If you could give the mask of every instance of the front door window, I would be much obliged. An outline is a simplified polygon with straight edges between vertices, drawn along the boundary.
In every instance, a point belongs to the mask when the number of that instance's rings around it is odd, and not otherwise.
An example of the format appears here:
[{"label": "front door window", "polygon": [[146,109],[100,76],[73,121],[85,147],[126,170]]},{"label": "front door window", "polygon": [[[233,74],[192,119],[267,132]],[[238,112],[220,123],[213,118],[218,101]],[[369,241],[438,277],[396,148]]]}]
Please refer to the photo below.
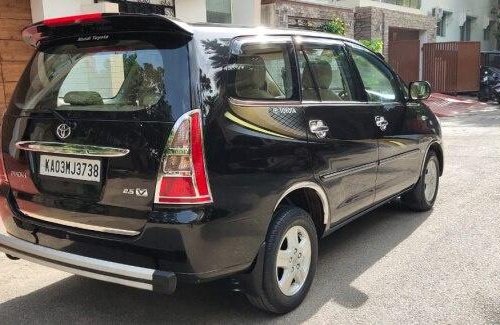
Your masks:
[{"label": "front door window", "polygon": [[380,102],[385,103],[397,101],[398,98],[396,88],[397,83],[389,69],[377,57],[366,50],[357,47],[352,49],[352,57],[357,67],[365,89],[368,101],[373,102]]},{"label": "front door window", "polygon": [[300,49],[299,58],[302,80],[302,86],[303,100],[340,101],[352,101],[353,97],[349,82],[348,62],[344,50],[339,47],[321,47],[304,46]]}]

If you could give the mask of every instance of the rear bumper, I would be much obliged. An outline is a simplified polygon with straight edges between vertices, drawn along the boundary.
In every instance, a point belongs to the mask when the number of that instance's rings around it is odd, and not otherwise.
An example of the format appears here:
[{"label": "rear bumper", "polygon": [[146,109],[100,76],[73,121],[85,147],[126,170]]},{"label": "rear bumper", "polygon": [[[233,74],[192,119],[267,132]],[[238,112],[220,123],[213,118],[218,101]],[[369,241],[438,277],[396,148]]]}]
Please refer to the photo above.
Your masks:
[{"label": "rear bumper", "polygon": [[[136,277],[132,271],[132,282],[137,286],[151,290],[166,292],[173,291],[170,287],[181,282],[194,283],[209,281],[248,271],[263,240],[260,236],[263,232],[256,229],[257,225],[252,218],[226,221],[222,219],[210,218],[210,222],[202,223],[193,221],[206,211],[179,210],[154,213],[140,235],[132,237],[104,235],[100,233],[63,226],[27,217],[17,212],[15,203],[0,192],[0,236],[0,252],[4,251],[11,255],[70,272],[100,279],[111,274],[112,281],[106,278],[106,281],[123,283],[121,269],[132,270],[147,270],[148,275]],[[29,254],[19,255],[27,251],[23,245],[16,253],[17,246],[10,244],[14,239],[43,250],[44,255],[37,251],[27,250]],[[69,256],[74,260],[83,262],[65,265],[65,259],[60,260],[59,256],[64,257]],[[102,270],[98,267],[102,264],[119,267],[109,270]],[[57,258],[45,258],[45,252],[55,253]],[[170,285],[171,277],[175,278],[174,285]],[[127,270],[124,279],[130,280]],[[87,261],[96,262],[88,266]],[[90,274],[82,273],[88,269]],[[3,233],[1,227],[7,228]],[[79,266],[84,266],[82,271]]]},{"label": "rear bumper", "polygon": [[60,251],[31,243],[14,237],[6,233],[2,228],[0,220],[0,250],[12,256],[71,273],[95,279],[119,284],[131,287],[169,294],[175,291],[177,283],[176,275],[172,272],[162,271],[123,264],[92,258]]}]

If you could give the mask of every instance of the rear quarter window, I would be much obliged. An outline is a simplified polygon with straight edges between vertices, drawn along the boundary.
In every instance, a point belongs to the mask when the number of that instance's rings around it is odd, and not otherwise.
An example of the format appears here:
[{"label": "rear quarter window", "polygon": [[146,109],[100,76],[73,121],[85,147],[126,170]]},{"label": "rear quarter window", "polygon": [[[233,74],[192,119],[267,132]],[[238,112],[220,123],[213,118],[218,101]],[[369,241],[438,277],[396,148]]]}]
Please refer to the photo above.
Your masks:
[{"label": "rear quarter window", "polygon": [[228,68],[228,90],[231,97],[246,100],[261,100],[265,101],[274,100],[278,101],[298,99],[298,92],[297,82],[295,74],[296,69],[293,57],[293,50],[290,43],[267,43],[263,42],[257,43],[249,42],[242,45],[238,54],[232,54]]}]

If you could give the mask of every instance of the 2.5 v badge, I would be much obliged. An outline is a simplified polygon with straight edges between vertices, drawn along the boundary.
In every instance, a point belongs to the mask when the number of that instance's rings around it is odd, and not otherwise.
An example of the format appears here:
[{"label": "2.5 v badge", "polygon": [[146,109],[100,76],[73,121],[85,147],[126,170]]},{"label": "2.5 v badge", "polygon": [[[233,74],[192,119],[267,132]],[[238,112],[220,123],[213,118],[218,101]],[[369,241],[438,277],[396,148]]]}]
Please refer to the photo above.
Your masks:
[{"label": "2.5 v badge", "polygon": [[123,194],[130,195],[134,195],[138,197],[147,197],[149,196],[148,191],[147,189],[143,189],[138,188],[134,189],[125,189],[123,190]]}]

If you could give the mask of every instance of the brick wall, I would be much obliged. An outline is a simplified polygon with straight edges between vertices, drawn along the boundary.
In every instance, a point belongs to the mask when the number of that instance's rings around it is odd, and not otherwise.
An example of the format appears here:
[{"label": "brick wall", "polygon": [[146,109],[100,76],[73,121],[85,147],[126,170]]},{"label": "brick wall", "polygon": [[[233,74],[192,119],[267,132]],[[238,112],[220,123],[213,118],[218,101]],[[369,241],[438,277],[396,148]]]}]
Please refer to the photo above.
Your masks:
[{"label": "brick wall", "polygon": [[21,36],[21,30],[32,22],[31,19],[30,0],[0,0],[0,116],[5,110],[6,105],[10,99],[19,78],[33,52],[31,48],[22,41]]},{"label": "brick wall", "polygon": [[325,5],[298,1],[286,0],[262,0],[262,20],[263,24],[273,27],[282,28],[296,28],[313,30],[317,30],[325,23],[329,21],[334,17],[340,17],[347,23],[346,37],[354,37],[354,10],[340,8],[330,5]]},{"label": "brick wall", "polygon": [[436,19],[433,17],[383,9],[371,7],[357,7],[355,14],[355,18],[354,35],[356,39],[382,39],[384,43],[384,55],[388,58],[389,32],[389,28],[398,28],[418,30],[424,32],[426,37],[425,42],[435,42],[436,38]]}]

